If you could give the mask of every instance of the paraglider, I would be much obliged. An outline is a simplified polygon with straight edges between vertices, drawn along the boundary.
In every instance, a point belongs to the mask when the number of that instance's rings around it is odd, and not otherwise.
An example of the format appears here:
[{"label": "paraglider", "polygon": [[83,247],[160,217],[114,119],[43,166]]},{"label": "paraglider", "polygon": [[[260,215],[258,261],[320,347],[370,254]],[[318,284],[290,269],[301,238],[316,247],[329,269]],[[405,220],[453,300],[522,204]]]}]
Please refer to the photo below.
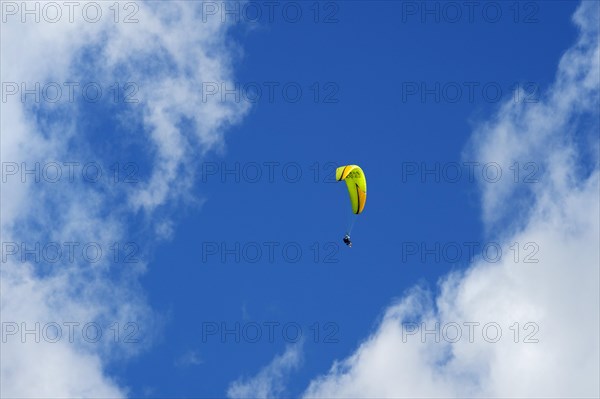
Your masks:
[{"label": "paraglider", "polygon": [[356,165],[347,165],[336,168],[336,180],[346,182],[351,204],[352,212],[352,220],[348,227],[345,235],[343,241],[348,247],[352,247],[352,243],[350,239],[350,234],[355,221],[355,216],[363,212],[366,201],[366,178],[361,168]]}]

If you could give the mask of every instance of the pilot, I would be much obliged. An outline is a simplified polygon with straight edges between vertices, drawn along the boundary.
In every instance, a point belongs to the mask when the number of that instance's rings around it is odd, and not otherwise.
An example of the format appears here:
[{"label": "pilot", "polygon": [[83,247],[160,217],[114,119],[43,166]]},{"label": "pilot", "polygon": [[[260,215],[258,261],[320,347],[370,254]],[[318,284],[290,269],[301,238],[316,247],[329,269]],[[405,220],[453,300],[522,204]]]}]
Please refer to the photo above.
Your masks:
[{"label": "pilot", "polygon": [[352,247],[352,242],[350,240],[350,236],[347,234],[346,234],[343,239],[343,241],[348,247]]}]

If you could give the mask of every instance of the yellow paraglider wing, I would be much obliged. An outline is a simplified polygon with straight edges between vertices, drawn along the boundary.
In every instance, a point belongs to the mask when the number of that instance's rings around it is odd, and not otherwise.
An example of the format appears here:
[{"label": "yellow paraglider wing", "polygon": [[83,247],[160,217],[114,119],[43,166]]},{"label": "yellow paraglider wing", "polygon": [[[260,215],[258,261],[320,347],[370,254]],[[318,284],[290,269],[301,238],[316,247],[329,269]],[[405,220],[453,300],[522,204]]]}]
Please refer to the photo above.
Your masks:
[{"label": "yellow paraglider wing", "polygon": [[348,166],[343,166],[336,169],[336,180],[340,181],[344,180],[346,182],[350,198],[353,213],[359,214],[363,211],[366,201],[366,178],[361,168],[356,165],[346,165]]}]

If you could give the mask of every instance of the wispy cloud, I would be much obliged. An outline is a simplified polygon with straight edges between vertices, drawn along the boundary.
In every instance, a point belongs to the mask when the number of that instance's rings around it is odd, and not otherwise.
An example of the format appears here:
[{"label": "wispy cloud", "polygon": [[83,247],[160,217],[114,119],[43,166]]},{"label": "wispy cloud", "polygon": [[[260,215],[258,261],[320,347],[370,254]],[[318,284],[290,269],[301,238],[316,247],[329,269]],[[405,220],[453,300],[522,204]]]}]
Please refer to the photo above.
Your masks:
[{"label": "wispy cloud", "polygon": [[[313,380],[304,395],[309,397],[599,397],[598,383],[600,351],[598,339],[600,318],[599,255],[599,178],[597,136],[599,129],[599,3],[584,1],[572,17],[580,30],[579,40],[561,58],[554,84],[538,104],[506,103],[493,118],[477,127],[470,150],[479,160],[496,162],[505,165],[524,160],[538,162],[541,172],[538,183],[516,189],[516,185],[481,183],[483,215],[489,234],[500,237],[503,253],[510,254],[513,243],[535,243],[539,248],[538,263],[515,262],[512,256],[505,256],[497,263],[476,262],[463,272],[446,276],[440,283],[438,296],[424,288],[416,288],[387,309],[376,331],[349,357],[334,364],[328,374]],[[498,323],[502,336],[496,338],[496,327],[482,333],[485,323]],[[456,325],[462,330],[462,336],[455,343]],[[590,143],[595,155],[585,158]],[[423,336],[424,327],[435,332]],[[472,342],[469,336],[469,323],[473,327]]]},{"label": "wispy cloud", "polygon": [[201,358],[197,352],[193,350],[190,350],[181,355],[175,362],[176,367],[177,366],[193,366],[198,365],[203,363],[203,362]]},{"label": "wispy cloud", "polygon": [[242,378],[230,384],[227,393],[228,398],[272,398],[281,397],[285,390],[285,385],[290,373],[297,368],[298,368],[301,362],[301,344],[296,344],[287,347],[286,351],[282,354],[277,356],[266,366],[259,371],[255,376],[248,378]]}]

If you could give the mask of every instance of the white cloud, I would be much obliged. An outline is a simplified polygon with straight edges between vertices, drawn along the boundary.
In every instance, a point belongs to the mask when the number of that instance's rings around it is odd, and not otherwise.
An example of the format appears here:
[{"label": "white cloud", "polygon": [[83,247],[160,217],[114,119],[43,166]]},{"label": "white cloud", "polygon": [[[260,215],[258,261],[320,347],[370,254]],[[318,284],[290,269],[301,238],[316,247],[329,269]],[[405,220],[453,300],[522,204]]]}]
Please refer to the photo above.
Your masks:
[{"label": "white cloud", "polygon": [[[581,165],[591,161],[582,155],[588,150],[577,142],[597,144],[600,87],[598,2],[582,2],[573,19],[581,30],[580,39],[561,58],[555,82],[545,97],[537,104],[506,103],[493,119],[476,129],[470,153],[472,159],[509,165],[513,162],[535,161],[539,165],[538,183],[522,186],[507,178],[495,184],[481,182],[484,222],[494,238],[499,237],[504,255],[498,263],[476,261],[466,271],[446,276],[440,283],[440,293],[436,296],[422,289],[415,290],[387,309],[377,330],[349,357],[334,364],[329,373],[313,380],[304,395],[309,397],[598,397],[600,368],[599,327],[600,319],[599,254],[600,186],[597,154],[586,168]],[[461,326],[463,335],[457,343],[449,343],[454,336],[450,329],[436,343],[433,335],[422,336],[422,328],[414,335],[406,335],[416,327],[409,322],[423,323],[429,329],[455,322]],[[539,246],[538,263],[515,263],[510,247],[515,241],[523,245],[531,241]],[[490,343],[483,338],[482,327],[487,322],[499,323],[503,335],[497,343]],[[478,322],[471,343],[464,322]],[[536,326],[540,328],[534,335],[537,343],[523,342]],[[520,322],[518,343],[514,342],[514,322]],[[488,330],[487,339],[494,339],[494,330]],[[525,330],[526,322],[536,323]]]},{"label": "white cloud", "polygon": [[291,372],[299,367],[301,360],[301,344],[295,344],[287,347],[286,351],[281,355],[276,356],[268,365],[263,368],[254,376],[246,379],[242,378],[230,384],[227,393],[228,398],[272,398],[281,397],[284,392],[286,380]]},{"label": "white cloud", "polygon": [[[106,94],[114,82],[136,82],[140,104],[117,107],[118,117],[136,128],[131,129],[140,163],[151,168],[149,173],[139,175],[140,183],[115,185],[103,180],[96,184],[85,183],[78,174],[73,182],[68,182],[67,169],[63,164],[63,177],[59,183],[35,182],[30,175],[24,184],[20,175],[7,175],[2,184],[2,242],[44,246],[51,242],[58,243],[64,252],[66,242],[99,243],[104,250],[99,262],[87,263],[78,255],[72,262],[65,252],[56,263],[32,260],[21,262],[20,253],[3,259],[0,271],[1,312],[3,333],[18,325],[19,331],[6,337],[1,349],[0,394],[4,397],[120,397],[128,391],[104,372],[107,361],[136,354],[147,345],[159,323],[147,305],[137,279],[147,266],[143,260],[133,264],[114,263],[111,249],[113,243],[127,244],[133,231],[141,252],[135,253],[139,258],[155,237],[168,238],[173,233],[168,206],[183,199],[187,201],[194,179],[194,169],[205,152],[222,146],[225,128],[241,119],[247,110],[247,104],[221,101],[217,96],[203,101],[200,88],[203,81],[232,81],[232,63],[235,52],[228,35],[229,25],[216,19],[200,23],[196,17],[200,2],[138,2],[137,24],[114,23],[110,2],[101,2],[103,18],[97,23],[88,23],[77,12],[73,23],[68,22],[66,9],[60,23],[34,22],[21,23],[21,14],[10,16],[2,24],[2,82],[27,83],[28,88],[56,81],[62,88],[66,82],[99,82]],[[83,106],[94,107],[78,98],[70,103],[65,89],[59,103],[22,101],[19,95],[9,97],[1,103],[2,161],[31,169],[36,162],[102,162],[107,154],[100,149],[98,136],[106,127],[93,126],[83,115]],[[148,220],[159,220],[157,224],[141,232],[127,224],[128,218],[136,216],[141,209]],[[80,330],[87,322],[95,322],[103,328],[101,340],[93,342]],[[112,136],[112,159],[131,159],[131,153]],[[55,342],[45,334],[48,323],[57,323],[62,329],[62,338]],[[40,326],[39,333],[22,336],[22,327],[35,328],[37,322]],[[72,343],[66,324],[78,322]],[[141,342],[125,342],[133,336]],[[184,120],[191,129],[181,128]],[[26,3],[13,2],[19,8]]]},{"label": "white cloud", "polygon": [[197,352],[192,350],[191,350],[187,352],[186,352],[179,357],[175,362],[176,367],[177,366],[192,366],[201,364],[203,362],[201,358]]}]

